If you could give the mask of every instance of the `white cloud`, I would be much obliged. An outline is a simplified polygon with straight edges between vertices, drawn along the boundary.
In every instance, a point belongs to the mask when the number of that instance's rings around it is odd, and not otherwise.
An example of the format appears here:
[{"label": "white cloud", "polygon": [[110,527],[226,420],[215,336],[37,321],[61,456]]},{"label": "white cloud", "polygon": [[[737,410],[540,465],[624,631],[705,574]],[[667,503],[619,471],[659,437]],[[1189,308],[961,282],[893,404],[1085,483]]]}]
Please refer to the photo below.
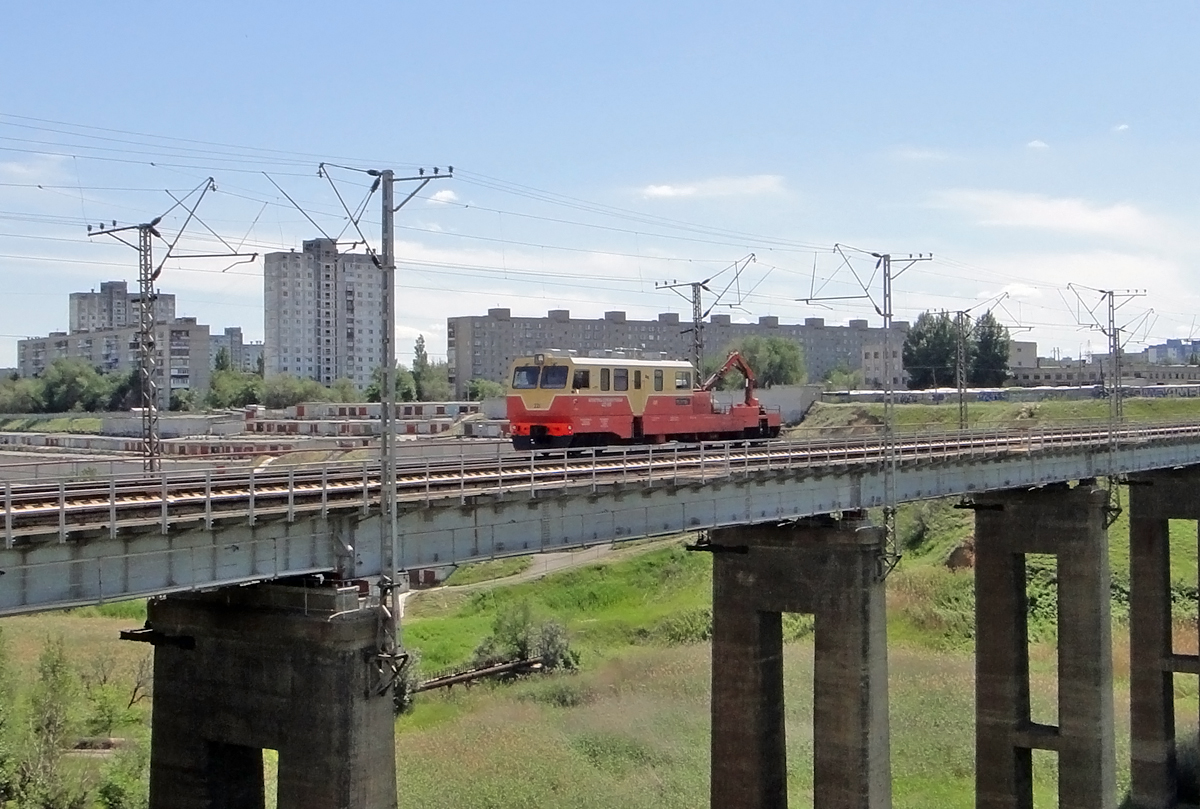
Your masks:
[{"label": "white cloud", "polygon": [[977,294],[977,299],[984,300],[1006,294],[1008,298],[1017,299],[1029,299],[1040,298],[1042,295],[1042,290],[1034,286],[1018,282],[1009,284],[996,291],[983,291]]},{"label": "white cloud", "polygon": [[427,201],[431,204],[458,202],[458,195],[451,189],[443,188],[434,193]]},{"label": "white cloud", "polygon": [[53,182],[63,179],[64,175],[62,167],[67,158],[54,155],[37,155],[27,160],[0,162],[0,176],[15,181],[20,181],[28,183],[39,182]]},{"label": "white cloud", "polygon": [[1031,141],[1026,144],[1027,148],[1039,150],[1042,150],[1050,148],[1047,143],[1039,139],[1036,139]]},{"label": "white cloud", "polygon": [[979,225],[1023,228],[1103,235],[1134,240],[1151,240],[1161,238],[1166,230],[1160,223],[1131,204],[1098,205],[1080,198],[1055,198],[1044,195],[996,190],[979,190],[959,189],[939,193],[934,202],[940,207],[959,209],[975,217]]},{"label": "white cloud", "polygon": [[710,197],[745,196],[779,193],[783,191],[783,178],[779,175],[760,174],[741,177],[719,177],[683,184],[671,184],[649,185],[640,190],[641,195],[647,198]]},{"label": "white cloud", "polygon": [[1129,125],[1124,123],[1116,125],[1112,128],[1112,132],[1121,133],[1129,130]]},{"label": "white cloud", "polygon": [[916,147],[899,147],[891,151],[891,156],[895,159],[912,162],[945,162],[961,159],[956,155],[944,150]]}]

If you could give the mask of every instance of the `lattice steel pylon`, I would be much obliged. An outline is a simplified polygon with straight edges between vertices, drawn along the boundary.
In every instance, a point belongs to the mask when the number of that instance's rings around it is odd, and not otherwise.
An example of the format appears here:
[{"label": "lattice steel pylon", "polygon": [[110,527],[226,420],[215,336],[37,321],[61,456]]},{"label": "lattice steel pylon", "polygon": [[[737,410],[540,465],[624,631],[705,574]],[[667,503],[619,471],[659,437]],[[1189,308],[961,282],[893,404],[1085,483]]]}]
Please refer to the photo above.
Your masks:
[{"label": "lattice steel pylon", "polygon": [[966,430],[968,426],[968,413],[966,397],[968,366],[967,326],[968,320],[968,315],[966,311],[959,311],[955,313],[956,344],[956,382],[958,395],[959,429]]},{"label": "lattice steel pylon", "polygon": [[897,502],[896,479],[898,464],[898,452],[895,433],[895,386],[900,377],[895,371],[892,329],[893,313],[893,280],[920,261],[932,260],[932,254],[907,255],[902,260],[908,262],[898,271],[893,271],[892,265],[893,257],[889,254],[872,253],[878,258],[878,265],[882,270],[883,299],[880,311],[884,322],[884,442],[884,467],[883,471],[885,495],[883,508],[885,539],[881,576],[885,577],[900,561],[901,553],[897,536],[896,521]]},{"label": "lattice steel pylon", "polygon": [[[162,238],[157,228],[163,217],[158,217],[146,223],[118,228],[115,221],[109,229],[102,225],[94,230],[89,224],[88,235],[110,235],[138,251],[139,259],[137,312],[138,316],[137,348],[138,352],[139,404],[141,412],[141,452],[144,472],[155,473],[161,470],[161,447],[159,427],[159,388],[157,380],[157,356],[155,334],[155,282],[161,272],[161,266],[154,268],[152,253],[152,238]],[[137,244],[128,241],[119,234],[132,230],[137,230]]]},{"label": "lattice steel pylon", "polygon": [[[688,330],[692,335],[692,362],[702,379],[704,372],[704,319],[734,285],[738,284],[741,274],[749,264],[756,261],[755,253],[751,253],[710,277],[698,282],[663,282],[654,284],[656,290],[670,289],[681,295],[680,288],[690,288],[690,299],[692,306],[692,327]],[[734,271],[733,277],[720,292],[715,294],[714,302],[706,310],[703,305],[703,292],[712,292],[708,284],[730,269]],[[732,306],[740,306],[742,302],[742,295],[739,287],[737,303]]]},{"label": "lattice steel pylon", "polygon": [[[144,472],[157,473],[161,467],[161,446],[159,428],[159,410],[161,406],[169,406],[169,401],[164,401],[159,385],[158,348],[155,335],[157,294],[155,285],[168,258],[257,258],[257,253],[242,253],[232,247],[206,224],[206,229],[230,250],[226,253],[194,253],[175,255],[174,250],[207,192],[216,188],[213,178],[209,177],[185,196],[179,197],[167,191],[176,203],[162,215],[142,224],[118,227],[116,220],[109,226],[102,224],[94,230],[92,225],[87,226],[89,236],[108,235],[137,250],[139,255],[138,292],[138,368],[142,430],[142,454]],[[163,239],[158,228],[164,217],[180,206],[188,213],[185,221],[169,244],[157,266],[153,262],[152,239]],[[134,229],[138,234],[137,244],[129,241],[121,235]],[[196,200],[188,207],[186,200],[198,193]]]},{"label": "lattice steel pylon", "polygon": [[155,283],[160,271],[154,269],[152,258],[152,237],[158,235],[154,227],[157,222],[137,226],[139,259],[138,340],[140,402],[142,413],[142,445],[143,467],[145,472],[152,473],[160,471],[161,461],[161,446],[159,426],[159,394],[156,380],[157,363],[154,327],[157,294],[155,290]]}]

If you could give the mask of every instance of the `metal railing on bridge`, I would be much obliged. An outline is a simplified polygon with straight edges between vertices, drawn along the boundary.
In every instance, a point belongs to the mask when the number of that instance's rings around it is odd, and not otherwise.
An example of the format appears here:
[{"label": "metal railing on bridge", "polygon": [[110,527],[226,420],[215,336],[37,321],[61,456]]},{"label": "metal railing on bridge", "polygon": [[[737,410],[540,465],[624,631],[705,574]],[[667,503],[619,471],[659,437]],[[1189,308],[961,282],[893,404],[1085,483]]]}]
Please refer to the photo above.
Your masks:
[{"label": "metal railing on bridge", "polygon": [[[55,537],[62,543],[75,532],[106,532],[115,539],[120,529],[158,530],[166,535],[174,524],[202,521],[206,528],[228,520],[295,519],[300,516],[358,509],[364,516],[379,505],[380,487],[377,461],[366,461],[308,464],[277,463],[264,468],[164,472],[149,478],[139,474],[26,484],[4,482],[4,547]],[[786,473],[825,474],[848,467],[883,463],[885,451],[880,435],[871,428],[851,436],[796,436],[770,441],[732,441],[531,453],[498,453],[495,458],[468,455],[405,461],[397,467],[398,501],[409,509],[448,501],[463,504],[478,496],[520,492],[534,498],[545,492],[574,489],[596,492],[599,486],[616,483],[649,486],[663,483],[696,485],[752,473]],[[1110,435],[1106,421],[1064,426],[968,430],[933,430],[899,435],[897,449],[899,465],[997,455],[1034,454],[1075,447],[1110,448],[1139,442],[1200,440],[1200,422],[1139,423],[1122,427]]]}]

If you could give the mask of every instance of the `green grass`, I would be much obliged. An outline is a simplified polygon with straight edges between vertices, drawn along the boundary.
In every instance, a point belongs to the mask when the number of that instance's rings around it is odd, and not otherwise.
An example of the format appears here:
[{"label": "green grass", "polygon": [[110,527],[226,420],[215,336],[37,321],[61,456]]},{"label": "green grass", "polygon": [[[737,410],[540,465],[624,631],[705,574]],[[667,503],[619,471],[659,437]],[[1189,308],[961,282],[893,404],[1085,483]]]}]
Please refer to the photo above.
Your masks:
[{"label": "green grass", "polygon": [[651,641],[659,630],[681,614],[710,606],[711,561],[706,555],[690,553],[677,545],[609,564],[595,564],[547,576],[543,580],[490,589],[465,596],[451,595],[425,601],[436,594],[417,594],[406,607],[405,640],[421,650],[423,666],[431,670],[465,662],[478,643],[489,633],[497,612],[528,600],[536,619],[552,618],[567,625],[578,647],[603,655],[615,648]]},{"label": "green grass", "polygon": [[460,586],[509,577],[523,572],[529,568],[533,562],[532,556],[526,555],[484,561],[459,565],[444,582],[448,586]]},{"label": "green grass", "polygon": [[[538,581],[498,587],[481,594],[429,593],[418,596],[405,642],[420,648],[417,630],[440,643],[433,657],[449,661],[487,634],[497,611],[527,600],[537,613],[564,620],[585,652],[582,673],[531,678],[512,685],[482,684],[471,689],[421,695],[414,713],[398,720],[398,760],[421,760],[422,767],[401,772],[401,791],[406,800],[448,807],[554,805],[585,807],[692,807],[707,803],[710,647],[693,626],[710,620],[711,559],[672,546],[623,561],[548,576]],[[944,560],[972,529],[972,512],[952,508],[951,500],[905,506],[900,516],[900,536],[907,548],[905,560],[889,581],[889,690],[894,807],[972,807],[974,802],[974,744],[973,573],[948,571]],[[812,806],[812,625],[794,621],[785,652],[785,693],[790,806]],[[1031,695],[1036,717],[1051,716],[1057,662],[1045,638],[1031,649]],[[1122,673],[1116,687],[1119,789],[1128,785],[1128,690]],[[1037,805],[1054,805],[1057,781],[1054,756],[1043,756],[1034,768]],[[1200,692],[1187,677],[1176,697],[1182,715],[1194,717]],[[663,629],[686,624],[675,643]],[[1179,543],[1182,571],[1193,551]],[[1116,647],[1128,648],[1118,624]],[[1117,527],[1112,543],[1122,543]]]},{"label": "green grass", "polygon": [[86,434],[98,434],[102,427],[102,418],[87,416],[63,416],[55,417],[32,416],[0,420],[0,431],[13,432],[79,433]]},{"label": "green grass", "polygon": [[[591,809],[707,806],[709,758],[711,555],[687,552],[678,543],[648,547],[643,553],[483,590],[441,589],[412,595],[405,605],[405,644],[421,653],[426,672],[464,662],[490,630],[497,613],[528,601],[536,619],[552,618],[566,624],[582,657],[581,672],[533,677],[510,684],[487,683],[419,695],[414,711],[396,720],[400,804],[450,807],[570,806]],[[974,573],[949,571],[945,561],[973,530],[973,513],[944,500],[904,505],[897,520],[905,559],[888,580],[889,690],[894,806],[898,809],[969,808],[974,804]],[[116,640],[116,630],[137,626],[145,619],[142,601],[0,620],[20,680],[31,683],[38,650],[45,638],[63,634],[78,664],[109,651],[127,668],[145,648]],[[787,616],[785,654],[785,708],[790,806],[811,806],[813,738],[811,618]],[[1117,778],[1122,793],[1128,784],[1128,642],[1115,605]],[[1044,636],[1031,647],[1031,695],[1036,717],[1047,717],[1056,692],[1054,649]],[[1172,523],[1172,575],[1182,589],[1194,574],[1197,554],[1194,523]],[[1128,582],[1127,518],[1120,518],[1110,532],[1114,580]],[[1034,775],[1038,805],[1055,805],[1054,756],[1039,756]],[[1194,678],[1177,678],[1176,711],[1194,726],[1200,691]],[[1180,627],[1179,635],[1195,637],[1195,627]]]},{"label": "green grass", "polygon": [[[1052,426],[1059,423],[1088,421],[1102,422],[1108,419],[1108,404],[1106,400],[1047,400],[1039,402],[983,402],[968,404],[969,426],[974,428]],[[834,404],[816,403],[799,426],[790,430],[790,434],[802,436],[816,431],[841,435],[870,433],[881,428],[884,404]],[[895,407],[897,429],[905,431],[958,429],[958,407],[954,397],[949,397],[942,404],[899,404]],[[1178,398],[1149,399],[1145,398],[1125,399],[1124,409],[1128,421],[1155,421],[1200,418],[1200,399]]]}]

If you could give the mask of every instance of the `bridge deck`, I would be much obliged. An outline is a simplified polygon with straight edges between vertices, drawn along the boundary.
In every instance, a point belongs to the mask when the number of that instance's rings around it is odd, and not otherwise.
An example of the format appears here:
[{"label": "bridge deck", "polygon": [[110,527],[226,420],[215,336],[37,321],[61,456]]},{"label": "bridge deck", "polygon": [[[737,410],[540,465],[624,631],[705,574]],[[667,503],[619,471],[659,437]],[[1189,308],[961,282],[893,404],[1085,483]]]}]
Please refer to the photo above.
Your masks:
[{"label": "bridge deck", "polygon": [[[127,478],[4,486],[4,545],[0,552],[0,614],[320,572],[359,578],[379,575],[384,522],[380,517],[380,482],[375,464],[305,466],[236,473],[166,473],[151,480]],[[440,458],[402,465],[397,474],[402,567],[426,566],[739,524],[747,524],[883,505],[885,452],[878,435],[861,438],[663,446],[594,454]],[[899,437],[895,491],[901,501],[1028,486],[1200,463],[1200,422],[1129,426],[1112,434],[1100,427],[959,432]]]}]

